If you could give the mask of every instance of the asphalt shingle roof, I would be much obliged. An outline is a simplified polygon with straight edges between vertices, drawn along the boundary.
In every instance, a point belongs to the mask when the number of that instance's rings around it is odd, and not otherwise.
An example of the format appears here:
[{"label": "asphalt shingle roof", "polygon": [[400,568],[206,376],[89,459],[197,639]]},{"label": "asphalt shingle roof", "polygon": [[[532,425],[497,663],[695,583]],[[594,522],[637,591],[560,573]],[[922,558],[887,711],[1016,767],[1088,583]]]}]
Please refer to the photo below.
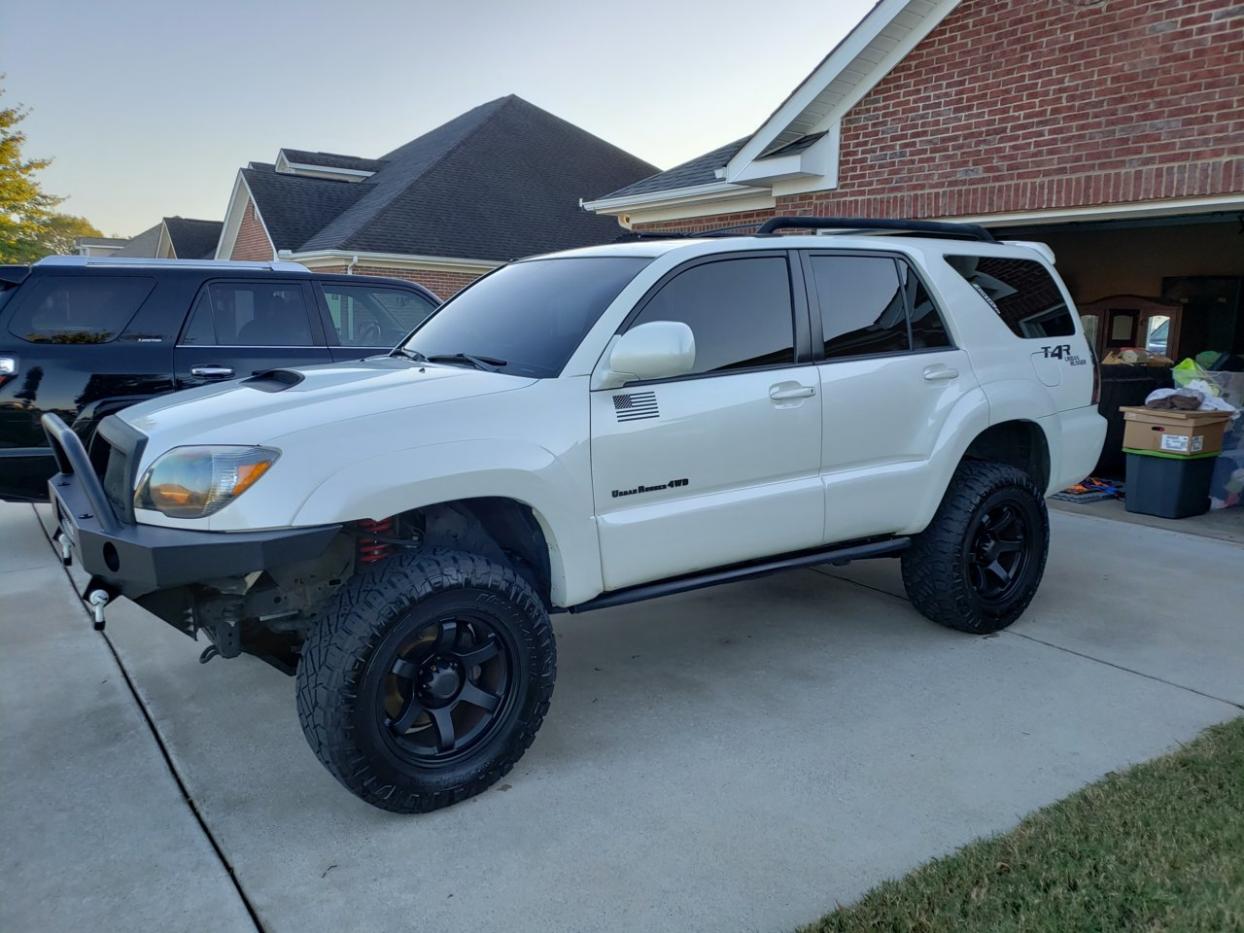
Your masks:
[{"label": "asphalt shingle roof", "polygon": [[257,162],[242,170],[277,249],[301,251],[332,249],[499,260],[614,240],[619,232],[615,220],[581,211],[578,200],[586,193],[614,188],[652,173],[654,166],[513,95],[483,104],[381,157],[376,173],[360,183],[278,174]]},{"label": "asphalt shingle roof", "polygon": [[750,137],[744,137],[662,172],[658,172],[593,199],[600,200],[689,187],[712,183],[718,180],[715,174],[716,170],[725,166],[734,155],[740,150]]},{"label": "asphalt shingle roof", "polygon": [[245,168],[242,172],[276,249],[297,250],[327,224],[366,193],[365,184],[277,173],[272,165],[261,168]]},{"label": "asphalt shingle roof", "polygon": [[163,222],[168,231],[175,255],[181,259],[205,259],[213,257],[219,240],[223,222],[176,217],[164,217]]}]

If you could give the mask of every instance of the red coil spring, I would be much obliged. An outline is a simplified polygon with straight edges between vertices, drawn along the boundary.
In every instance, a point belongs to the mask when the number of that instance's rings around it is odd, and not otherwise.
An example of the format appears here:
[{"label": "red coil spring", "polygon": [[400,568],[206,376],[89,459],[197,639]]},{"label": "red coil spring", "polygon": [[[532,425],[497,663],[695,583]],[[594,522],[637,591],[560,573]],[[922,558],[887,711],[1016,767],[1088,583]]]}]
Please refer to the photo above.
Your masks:
[{"label": "red coil spring", "polygon": [[[370,564],[378,562],[388,557],[395,550],[393,545],[364,536],[359,539],[358,544],[357,561],[362,564]],[[386,537],[393,534],[393,518],[386,518],[381,520],[358,520],[355,525],[364,532]]]}]

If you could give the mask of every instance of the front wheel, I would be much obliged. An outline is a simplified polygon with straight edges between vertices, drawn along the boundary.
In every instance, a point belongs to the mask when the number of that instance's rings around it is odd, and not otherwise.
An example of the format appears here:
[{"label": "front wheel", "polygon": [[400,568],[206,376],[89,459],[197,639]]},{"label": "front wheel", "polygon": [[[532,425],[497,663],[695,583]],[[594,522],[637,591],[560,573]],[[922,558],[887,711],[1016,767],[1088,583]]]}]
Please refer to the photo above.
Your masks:
[{"label": "front wheel", "polygon": [[902,556],[902,574],[906,590],[915,608],[934,622],[969,632],[983,635],[1007,627],[1024,612],[1041,581],[1048,551],[1049,523],[1043,495],[1026,473],[1009,465],[969,460],[961,463],[932,521]]},{"label": "front wheel", "polygon": [[531,743],[548,709],[555,676],[555,646],[549,618],[539,597],[513,568],[464,552],[436,549],[423,553],[396,556],[351,580],[323,613],[305,642],[297,674],[297,703],[301,725],[312,750],[339,782],[368,803],[395,812],[421,812],[440,808],[479,793],[507,773]]}]

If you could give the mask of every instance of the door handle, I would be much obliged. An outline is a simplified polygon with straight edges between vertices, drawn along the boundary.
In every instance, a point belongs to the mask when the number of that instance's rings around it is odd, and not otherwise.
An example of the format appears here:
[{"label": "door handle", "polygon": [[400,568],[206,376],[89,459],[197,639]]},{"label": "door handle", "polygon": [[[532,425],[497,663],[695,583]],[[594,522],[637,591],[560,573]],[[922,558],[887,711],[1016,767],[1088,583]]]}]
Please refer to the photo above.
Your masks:
[{"label": "door handle", "polygon": [[191,374],[196,377],[214,379],[231,378],[234,374],[234,370],[229,367],[211,365],[194,367],[191,370]]},{"label": "door handle", "polygon": [[785,383],[781,383],[770,387],[769,396],[773,401],[780,401],[811,397],[815,394],[815,387]]},{"label": "door handle", "polygon": [[925,381],[933,382],[950,380],[958,377],[960,372],[956,369],[939,364],[924,368],[923,377]]}]

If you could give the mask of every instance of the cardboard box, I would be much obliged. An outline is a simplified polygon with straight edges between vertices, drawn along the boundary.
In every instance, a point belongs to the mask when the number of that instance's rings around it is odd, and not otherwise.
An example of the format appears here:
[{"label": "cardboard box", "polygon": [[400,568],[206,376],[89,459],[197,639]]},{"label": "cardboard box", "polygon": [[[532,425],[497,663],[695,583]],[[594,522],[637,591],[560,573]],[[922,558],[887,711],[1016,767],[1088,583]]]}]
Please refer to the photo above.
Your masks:
[{"label": "cardboard box", "polygon": [[1130,451],[1158,453],[1177,456],[1203,456],[1221,451],[1223,437],[1230,415],[1226,412],[1157,410],[1133,406],[1121,406],[1125,421],[1123,448]]}]

